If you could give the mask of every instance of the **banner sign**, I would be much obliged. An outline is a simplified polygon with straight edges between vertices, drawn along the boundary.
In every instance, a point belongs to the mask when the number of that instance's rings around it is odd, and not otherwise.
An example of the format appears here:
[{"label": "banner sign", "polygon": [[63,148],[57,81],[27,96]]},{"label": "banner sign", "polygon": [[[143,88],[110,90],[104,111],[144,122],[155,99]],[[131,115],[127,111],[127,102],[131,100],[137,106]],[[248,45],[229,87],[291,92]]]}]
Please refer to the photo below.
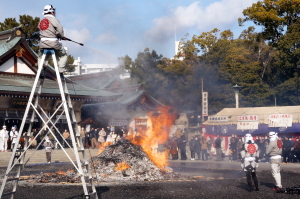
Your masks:
[{"label": "banner sign", "polygon": [[258,129],[258,122],[244,122],[240,121],[242,122],[237,122],[237,130],[254,130]]},{"label": "banner sign", "polygon": [[237,116],[237,121],[240,122],[253,122],[258,121],[258,115],[244,115],[242,116]]},{"label": "banner sign", "polygon": [[208,92],[202,92],[202,116],[208,116]]},{"label": "banner sign", "polygon": [[272,127],[291,127],[292,125],[292,115],[290,114],[271,114],[273,115],[269,115],[269,125],[267,126]]},{"label": "banner sign", "polygon": [[116,120],[116,119],[112,122],[110,122],[110,126],[124,126],[128,125],[128,121],[126,120]]},{"label": "banner sign", "polygon": [[208,116],[208,121],[211,122],[228,122],[228,116]]}]

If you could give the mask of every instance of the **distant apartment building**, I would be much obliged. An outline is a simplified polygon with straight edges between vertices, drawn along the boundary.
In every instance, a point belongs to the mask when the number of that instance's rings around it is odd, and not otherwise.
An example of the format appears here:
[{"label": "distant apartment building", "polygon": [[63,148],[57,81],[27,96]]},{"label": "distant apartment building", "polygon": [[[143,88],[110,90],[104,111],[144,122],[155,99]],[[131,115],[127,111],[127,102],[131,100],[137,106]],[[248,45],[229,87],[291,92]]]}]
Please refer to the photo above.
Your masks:
[{"label": "distant apartment building", "polygon": [[[77,60],[74,60],[75,70],[74,72],[70,73],[69,73],[66,75],[72,76],[88,74],[102,72],[110,71],[118,68],[119,66],[119,64],[83,64],[81,61],[80,57],[79,56]],[[126,72],[120,75],[121,80],[122,79],[129,78],[130,76],[128,72]]]}]

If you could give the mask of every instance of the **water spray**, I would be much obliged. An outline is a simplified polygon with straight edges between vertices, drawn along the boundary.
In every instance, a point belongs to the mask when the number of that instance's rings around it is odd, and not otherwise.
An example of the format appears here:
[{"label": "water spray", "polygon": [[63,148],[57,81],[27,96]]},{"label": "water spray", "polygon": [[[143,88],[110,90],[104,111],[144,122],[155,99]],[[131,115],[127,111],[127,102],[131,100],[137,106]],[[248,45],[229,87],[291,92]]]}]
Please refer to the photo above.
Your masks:
[{"label": "water spray", "polygon": [[79,43],[68,38],[64,37],[63,40],[65,40],[73,42],[78,44],[82,46],[84,46],[84,44],[80,43]]}]

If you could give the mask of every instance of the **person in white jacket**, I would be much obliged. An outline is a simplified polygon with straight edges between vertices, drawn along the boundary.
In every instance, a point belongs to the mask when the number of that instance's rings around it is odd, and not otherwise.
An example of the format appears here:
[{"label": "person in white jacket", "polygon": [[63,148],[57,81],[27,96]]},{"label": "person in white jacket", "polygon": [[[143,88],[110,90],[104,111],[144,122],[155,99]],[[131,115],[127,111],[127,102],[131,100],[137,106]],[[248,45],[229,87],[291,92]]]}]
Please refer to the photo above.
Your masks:
[{"label": "person in white jacket", "polygon": [[11,146],[11,152],[13,150],[15,145],[17,141],[18,134],[17,127],[15,124],[14,127],[13,125],[10,132]]},{"label": "person in white jacket", "polygon": [[276,186],[275,188],[277,192],[281,192],[282,191],[281,176],[280,172],[281,168],[282,159],[281,153],[282,155],[282,141],[280,140],[279,139],[276,132],[269,132],[269,137],[270,141],[268,146],[266,149],[266,154],[270,157],[270,161],[272,172],[272,174],[276,182]]},{"label": "person in white jacket", "polygon": [[53,145],[48,136],[46,136],[44,144],[45,149],[46,153],[46,155],[47,163],[50,164],[51,162],[51,156]]},{"label": "person in white jacket", "polygon": [[[39,23],[38,27],[40,31],[40,38],[39,49],[40,47],[38,62],[40,62],[44,49],[54,49],[57,61],[58,61],[59,71],[62,77],[63,77],[63,73],[67,60],[67,53],[59,39],[65,40],[64,32],[63,28],[58,20],[55,16],[56,14],[56,9],[51,5],[46,5],[44,8],[44,17]],[[49,56],[50,55],[47,55],[46,60],[48,60]]]},{"label": "person in white jacket", "polygon": [[7,152],[7,146],[8,136],[9,138],[8,134],[8,130],[7,132],[6,127],[5,124],[0,132],[0,151],[5,152]]},{"label": "person in white jacket", "polygon": [[259,149],[257,144],[255,143],[251,134],[246,134],[244,137],[244,144],[242,145],[241,152],[240,152],[242,164],[241,165],[246,174],[247,181],[249,188],[249,192],[253,191],[251,176],[256,188],[256,191],[259,191],[258,182],[256,174],[256,168],[258,167]]}]

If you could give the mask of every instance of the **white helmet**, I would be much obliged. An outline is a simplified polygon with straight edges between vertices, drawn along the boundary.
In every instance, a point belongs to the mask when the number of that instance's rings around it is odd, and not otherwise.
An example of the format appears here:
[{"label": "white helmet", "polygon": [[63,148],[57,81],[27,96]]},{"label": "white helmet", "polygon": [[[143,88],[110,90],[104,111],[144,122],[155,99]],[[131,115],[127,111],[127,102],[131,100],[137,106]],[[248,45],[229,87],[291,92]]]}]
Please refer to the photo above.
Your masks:
[{"label": "white helmet", "polygon": [[44,16],[46,14],[52,13],[50,12],[55,12],[55,8],[51,5],[46,5],[44,8],[44,13],[43,11]]},{"label": "white helmet", "polygon": [[271,131],[270,133],[269,131],[268,137],[269,135],[270,139],[273,139],[278,138],[277,133],[273,131]]},{"label": "white helmet", "polygon": [[253,145],[254,141],[252,136],[249,132],[247,135],[246,133],[244,137],[245,139],[244,138],[245,144],[248,144],[249,142],[250,141]]}]

